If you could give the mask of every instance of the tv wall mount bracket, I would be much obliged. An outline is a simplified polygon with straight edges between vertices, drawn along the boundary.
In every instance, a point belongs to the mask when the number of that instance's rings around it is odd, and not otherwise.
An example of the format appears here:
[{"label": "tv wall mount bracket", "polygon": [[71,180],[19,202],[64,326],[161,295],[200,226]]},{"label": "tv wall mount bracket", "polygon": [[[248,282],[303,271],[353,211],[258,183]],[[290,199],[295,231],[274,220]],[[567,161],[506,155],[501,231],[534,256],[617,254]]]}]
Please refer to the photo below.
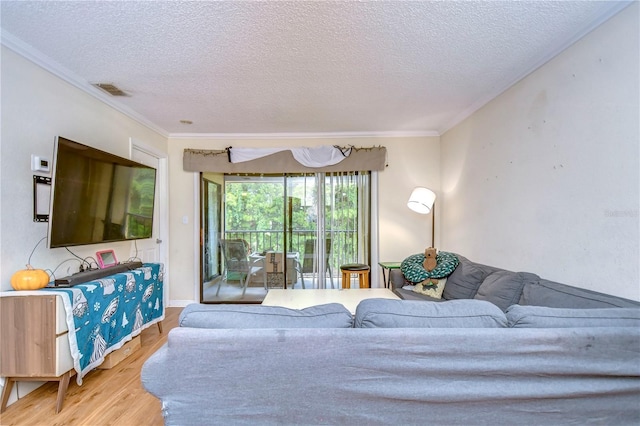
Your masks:
[{"label": "tv wall mount bracket", "polygon": [[49,204],[51,193],[51,186],[52,178],[38,175],[33,175],[33,222],[49,222]]}]

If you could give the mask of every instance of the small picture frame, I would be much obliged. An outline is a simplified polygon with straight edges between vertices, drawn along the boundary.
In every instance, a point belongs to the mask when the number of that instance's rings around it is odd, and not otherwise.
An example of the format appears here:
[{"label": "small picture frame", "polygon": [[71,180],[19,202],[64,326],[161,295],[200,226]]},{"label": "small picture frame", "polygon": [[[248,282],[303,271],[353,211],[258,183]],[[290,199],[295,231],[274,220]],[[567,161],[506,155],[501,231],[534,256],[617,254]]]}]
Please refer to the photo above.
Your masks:
[{"label": "small picture frame", "polygon": [[97,261],[101,269],[110,267],[115,266],[118,264],[116,256],[114,250],[105,250],[96,252]]}]

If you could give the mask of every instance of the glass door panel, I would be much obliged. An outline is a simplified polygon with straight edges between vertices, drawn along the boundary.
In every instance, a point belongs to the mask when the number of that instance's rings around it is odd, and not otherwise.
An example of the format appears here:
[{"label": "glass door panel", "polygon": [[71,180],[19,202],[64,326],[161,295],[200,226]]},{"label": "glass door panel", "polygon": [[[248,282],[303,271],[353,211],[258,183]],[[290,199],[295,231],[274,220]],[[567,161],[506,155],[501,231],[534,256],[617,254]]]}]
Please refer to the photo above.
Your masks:
[{"label": "glass door panel", "polygon": [[227,239],[238,239],[244,241],[249,249],[249,259],[252,266],[251,275],[247,284],[243,300],[263,300],[269,288],[284,288],[286,284],[284,278],[286,265],[284,261],[286,242],[285,227],[286,221],[284,200],[286,196],[285,180],[283,176],[254,175],[226,175],[225,180],[225,215],[223,235]]},{"label": "glass door panel", "polygon": [[[225,175],[224,180],[223,210],[219,240],[241,240],[247,247],[249,262],[261,271],[253,271],[247,283],[235,283],[236,291],[241,293],[241,301],[262,300],[269,288],[307,289],[318,288],[340,288],[339,277],[341,263],[368,262],[369,244],[368,174],[349,173],[343,174],[327,174],[316,173],[288,175]],[[230,288],[234,283],[227,279],[226,274],[222,272],[222,286]]]},{"label": "glass door panel", "polygon": [[205,302],[212,298],[212,289],[220,278],[221,270],[221,257],[219,239],[221,223],[221,213],[222,209],[221,196],[221,184],[215,180],[221,181],[223,175],[203,174],[201,178],[201,202],[202,206],[201,213],[201,277],[200,281],[201,287],[201,301]]},{"label": "glass door panel", "polygon": [[[362,263],[369,264],[370,252],[370,196],[369,173],[353,172],[346,173],[332,173],[324,175],[324,230],[325,240],[331,247],[327,250],[328,258],[328,266],[338,282],[340,277],[340,265],[351,263]],[[337,282],[337,287],[341,287],[341,283]]]}]

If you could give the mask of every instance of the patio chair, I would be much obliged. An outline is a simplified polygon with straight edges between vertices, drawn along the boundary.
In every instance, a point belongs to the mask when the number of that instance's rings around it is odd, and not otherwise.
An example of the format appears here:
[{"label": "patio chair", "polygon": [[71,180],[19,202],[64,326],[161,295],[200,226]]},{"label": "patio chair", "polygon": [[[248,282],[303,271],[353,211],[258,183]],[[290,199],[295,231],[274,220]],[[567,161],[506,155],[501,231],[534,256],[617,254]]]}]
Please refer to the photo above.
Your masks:
[{"label": "patio chair", "polygon": [[[216,296],[218,296],[223,281],[227,282],[232,281],[239,281],[242,289],[242,297],[245,293],[251,276],[263,270],[263,258],[251,259],[248,255],[248,247],[245,241],[238,239],[234,240],[228,239],[221,239],[219,241],[224,260],[224,280],[219,280]],[[266,287],[266,276],[265,278],[265,289]]]},{"label": "patio chair", "polygon": [[[303,290],[304,288],[305,290],[304,273],[317,273],[319,268],[314,269],[314,265],[317,260],[315,255],[316,249],[316,238],[305,240],[305,248],[302,265],[300,272]],[[331,239],[327,238],[325,241],[326,265],[324,273],[328,272],[331,284],[331,288],[334,288],[333,276],[329,260],[331,251]]]},{"label": "patio chair", "polygon": [[[265,254],[265,262],[267,278],[267,284],[269,288],[284,288],[284,268],[283,258],[284,254],[283,252],[267,251]],[[294,285],[297,281],[297,275],[300,270],[299,258],[297,252],[290,252],[286,254],[286,285]]]}]

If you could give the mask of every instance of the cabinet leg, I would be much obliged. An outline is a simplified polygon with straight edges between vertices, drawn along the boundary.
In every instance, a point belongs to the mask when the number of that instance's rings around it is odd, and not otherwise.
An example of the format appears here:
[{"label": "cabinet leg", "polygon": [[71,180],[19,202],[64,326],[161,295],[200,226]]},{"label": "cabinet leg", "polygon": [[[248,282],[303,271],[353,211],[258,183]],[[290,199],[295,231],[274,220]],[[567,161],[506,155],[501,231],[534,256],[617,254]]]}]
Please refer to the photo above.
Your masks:
[{"label": "cabinet leg", "polygon": [[58,390],[56,409],[56,413],[59,413],[61,411],[66,392],[70,381],[70,371],[61,376],[60,378]]},{"label": "cabinet leg", "polygon": [[156,324],[158,325],[159,333],[162,334],[163,330],[162,325],[162,321],[160,321]]},{"label": "cabinet leg", "polygon": [[5,383],[2,391],[0,409],[0,413],[4,412],[12,389],[13,387],[14,381],[11,377],[6,377],[5,379]]}]

